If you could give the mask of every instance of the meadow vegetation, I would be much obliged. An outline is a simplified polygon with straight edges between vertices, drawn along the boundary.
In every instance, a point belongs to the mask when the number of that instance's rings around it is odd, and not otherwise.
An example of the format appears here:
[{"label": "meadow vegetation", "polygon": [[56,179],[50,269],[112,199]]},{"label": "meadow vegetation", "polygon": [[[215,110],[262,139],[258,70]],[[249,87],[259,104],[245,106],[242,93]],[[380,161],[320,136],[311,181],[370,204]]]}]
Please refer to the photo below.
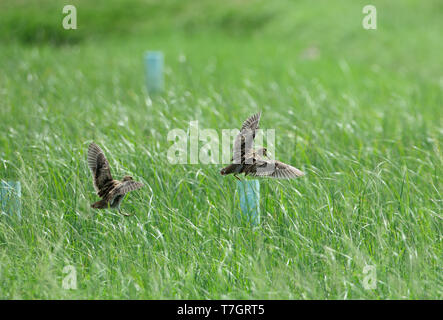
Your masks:
[{"label": "meadow vegetation", "polygon": [[[61,27],[63,1],[0,1],[0,178],[22,182],[22,218],[0,214],[0,298],[5,299],[166,299],[394,299],[443,298],[442,148],[443,62],[443,5],[442,1],[372,1],[378,12],[377,30],[364,30],[361,26],[363,1],[214,1],[70,0],[77,7],[78,29],[66,31]],[[237,220],[236,179],[219,175],[220,165],[171,165],[167,160],[168,132],[176,127],[187,130],[190,121],[198,120],[200,128],[225,129],[239,128],[244,118],[262,110],[261,128],[276,129],[275,157],[308,173],[295,181],[261,180],[261,222],[258,228]],[[93,140],[104,149],[116,179],[127,173],[147,186],[126,196],[121,209],[135,216],[126,217],[112,211],[94,211],[89,204],[97,200],[86,161],[87,146]],[[162,50],[165,55],[165,92],[149,97],[145,87],[143,55],[148,50]],[[63,290],[64,266],[75,266],[78,289]],[[368,290],[363,287],[365,265],[376,268],[376,289]]]}]

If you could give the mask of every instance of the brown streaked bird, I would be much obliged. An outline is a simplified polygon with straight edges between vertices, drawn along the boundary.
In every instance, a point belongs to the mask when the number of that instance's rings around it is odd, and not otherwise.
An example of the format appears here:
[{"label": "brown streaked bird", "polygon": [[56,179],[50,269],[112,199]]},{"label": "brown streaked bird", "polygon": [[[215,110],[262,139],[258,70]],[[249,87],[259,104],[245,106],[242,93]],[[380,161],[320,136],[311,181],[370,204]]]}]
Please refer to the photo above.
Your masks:
[{"label": "brown streaked bird", "polygon": [[221,169],[220,174],[223,175],[233,174],[238,180],[238,174],[244,173],[245,176],[250,175],[256,177],[265,177],[281,179],[290,179],[299,177],[305,175],[304,173],[296,168],[282,162],[274,160],[264,159],[267,155],[267,149],[265,148],[253,149],[253,141],[259,126],[261,112],[260,112],[248,118],[243,124],[239,133],[234,142],[233,158],[231,160],[233,163]]},{"label": "brown streaked bird", "polygon": [[93,183],[98,195],[103,199],[96,202],[91,205],[92,208],[98,209],[117,208],[120,213],[128,217],[129,215],[122,213],[120,209],[120,205],[126,193],[141,188],[144,184],[136,181],[135,182],[131,176],[124,176],[122,180],[114,180],[110,172],[109,164],[101,148],[96,143],[92,143],[89,145],[87,158],[88,164],[93,176]]}]

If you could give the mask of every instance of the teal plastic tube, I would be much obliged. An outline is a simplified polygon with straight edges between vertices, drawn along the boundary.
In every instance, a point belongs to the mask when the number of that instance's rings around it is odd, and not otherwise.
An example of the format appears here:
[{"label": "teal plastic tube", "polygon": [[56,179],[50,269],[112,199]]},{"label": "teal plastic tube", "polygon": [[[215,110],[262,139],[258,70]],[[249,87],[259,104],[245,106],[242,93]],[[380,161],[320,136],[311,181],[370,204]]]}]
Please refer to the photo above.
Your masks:
[{"label": "teal plastic tube", "polygon": [[240,206],[240,210],[238,215],[240,219],[245,220],[249,222],[253,225],[258,225],[260,222],[260,185],[258,180],[243,180],[241,181],[237,181],[237,191],[239,198]]},{"label": "teal plastic tube", "polygon": [[164,78],[163,74],[164,64],[164,60],[163,53],[159,51],[148,51],[145,56],[145,61],[146,83],[148,93],[157,93],[163,91],[164,87]]},{"label": "teal plastic tube", "polygon": [[9,215],[16,214],[20,219],[21,215],[21,183],[17,181],[6,181],[2,180],[0,187],[0,195],[1,211]]}]

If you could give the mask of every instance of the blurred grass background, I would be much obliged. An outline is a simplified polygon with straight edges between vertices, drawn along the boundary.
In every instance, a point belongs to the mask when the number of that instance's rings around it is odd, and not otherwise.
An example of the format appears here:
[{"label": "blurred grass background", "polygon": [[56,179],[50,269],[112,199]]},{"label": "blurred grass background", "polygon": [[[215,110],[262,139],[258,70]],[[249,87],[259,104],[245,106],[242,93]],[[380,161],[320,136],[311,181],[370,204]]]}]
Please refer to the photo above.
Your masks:
[{"label": "blurred grass background", "polygon": [[[0,5],[0,178],[22,181],[23,203],[22,220],[0,215],[0,298],[292,298],[319,299],[442,298],[442,215],[441,178],[442,168],[442,56],[443,4],[439,1],[371,1],[377,7],[377,30],[362,29],[364,1],[201,1],[21,1],[3,0]],[[174,128],[187,129],[190,120],[199,120],[200,128],[238,128],[246,117],[262,109],[262,128],[276,128],[276,157],[309,173],[306,177],[290,182],[262,181],[261,188],[262,223],[258,229],[236,221],[235,180],[219,176],[220,165],[170,165],[166,159],[168,131]],[[85,160],[87,146],[92,139],[104,148],[115,177],[128,173],[148,185],[124,199],[123,210],[136,215],[130,219],[110,212],[93,212],[88,205],[97,199]],[[166,91],[150,99],[145,90],[143,56],[146,50],[162,50],[165,55]],[[67,4],[76,5],[78,30],[62,29],[62,7]],[[73,265],[77,269],[78,290],[66,290],[61,287],[64,266]],[[377,269],[377,289],[363,289],[363,267],[371,264]]]}]

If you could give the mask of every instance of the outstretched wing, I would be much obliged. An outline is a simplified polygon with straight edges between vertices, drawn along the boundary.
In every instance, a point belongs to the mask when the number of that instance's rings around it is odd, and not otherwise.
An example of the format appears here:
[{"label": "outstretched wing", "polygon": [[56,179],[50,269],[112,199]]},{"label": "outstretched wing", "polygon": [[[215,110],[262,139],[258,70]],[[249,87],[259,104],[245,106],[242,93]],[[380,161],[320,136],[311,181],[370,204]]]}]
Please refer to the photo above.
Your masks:
[{"label": "outstretched wing", "polygon": [[247,129],[254,131],[259,128],[259,123],[261,116],[261,112],[259,112],[246,119],[243,123],[240,131]]},{"label": "outstretched wing", "polygon": [[91,143],[88,149],[88,153],[87,157],[88,165],[92,173],[93,177],[94,186],[97,192],[99,192],[107,185],[109,185],[109,182],[113,180],[112,176],[110,172],[109,164],[103,152],[99,146],[95,143]]},{"label": "outstretched wing", "polygon": [[109,196],[111,198],[112,198],[119,195],[124,195],[129,192],[135,190],[139,189],[144,186],[144,184],[136,181],[130,180],[131,181],[126,181],[122,182],[113,189]]},{"label": "outstretched wing", "polygon": [[234,143],[234,147],[232,161],[237,164],[244,163],[245,156],[252,152],[253,142],[256,136],[256,132],[259,127],[259,123],[261,115],[261,112],[253,115],[244,121],[241,128],[240,133],[236,137]]},{"label": "outstretched wing", "polygon": [[256,168],[255,172],[251,173],[252,176],[261,177],[267,177],[279,179],[291,179],[299,177],[305,175],[305,173],[296,168],[286,164],[279,161],[262,159],[258,159],[256,163]]}]

